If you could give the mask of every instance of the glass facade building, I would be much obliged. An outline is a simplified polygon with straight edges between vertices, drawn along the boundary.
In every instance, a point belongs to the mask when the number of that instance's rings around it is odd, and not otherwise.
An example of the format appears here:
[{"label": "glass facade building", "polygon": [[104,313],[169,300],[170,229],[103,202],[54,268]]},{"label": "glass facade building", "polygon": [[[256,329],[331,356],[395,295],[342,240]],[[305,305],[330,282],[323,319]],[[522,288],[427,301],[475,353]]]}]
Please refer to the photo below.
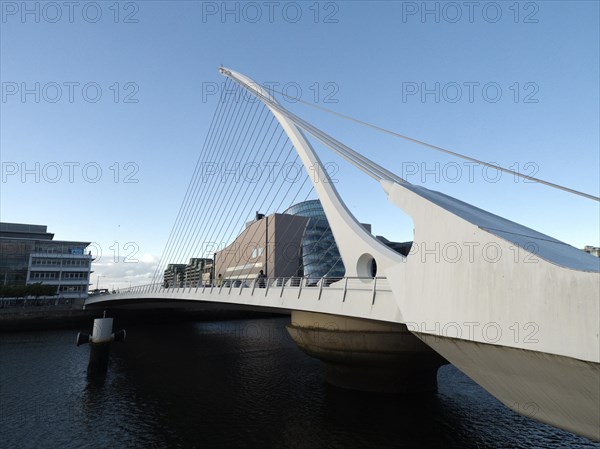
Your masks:
[{"label": "glass facade building", "polygon": [[87,298],[91,268],[92,257],[86,249],[90,242],[64,241],[53,240],[54,234],[47,232],[47,227],[42,225],[11,223],[2,222],[0,226],[0,286],[15,286],[40,283],[55,286],[57,295],[66,298]]},{"label": "glass facade building", "polygon": [[346,272],[336,243],[323,209],[319,200],[309,200],[292,206],[283,213],[310,218],[304,230],[301,242],[301,254],[300,275],[308,278],[309,282],[317,283],[322,277],[335,278],[342,278]]}]

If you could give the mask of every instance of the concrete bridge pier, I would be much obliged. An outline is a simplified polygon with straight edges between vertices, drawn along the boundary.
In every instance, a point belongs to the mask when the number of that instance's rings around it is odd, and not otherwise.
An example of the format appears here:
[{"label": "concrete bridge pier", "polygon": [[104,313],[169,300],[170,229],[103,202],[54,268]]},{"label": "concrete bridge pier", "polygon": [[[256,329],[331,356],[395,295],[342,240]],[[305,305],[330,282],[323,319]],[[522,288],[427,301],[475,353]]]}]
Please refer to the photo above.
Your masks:
[{"label": "concrete bridge pier", "polygon": [[106,311],[103,318],[98,318],[94,320],[92,335],[79,332],[76,339],[76,346],[89,343],[90,345],[90,355],[87,372],[89,376],[103,376],[107,373],[110,349],[110,345],[112,341],[124,341],[126,337],[126,333],[124,329],[113,334],[113,318],[106,318]]},{"label": "concrete bridge pier", "polygon": [[326,381],[333,385],[349,389],[376,392],[388,392],[408,394],[437,391],[437,371],[440,366],[448,362],[410,332],[405,325],[301,311],[293,311],[291,321],[287,329],[296,344],[307,354],[324,362],[326,369]]}]

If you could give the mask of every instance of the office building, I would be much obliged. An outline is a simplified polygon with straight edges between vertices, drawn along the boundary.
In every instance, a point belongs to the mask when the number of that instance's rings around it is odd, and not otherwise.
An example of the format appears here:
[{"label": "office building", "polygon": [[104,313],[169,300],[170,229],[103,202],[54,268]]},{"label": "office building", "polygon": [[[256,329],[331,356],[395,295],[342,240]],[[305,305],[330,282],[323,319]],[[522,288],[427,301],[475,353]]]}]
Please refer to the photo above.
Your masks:
[{"label": "office building", "polygon": [[47,232],[47,226],[41,225],[1,222],[0,227],[0,286],[21,286],[39,283],[56,287],[56,294],[62,298],[85,299],[88,291],[91,269],[92,255],[85,250],[91,242],[54,240],[54,234]]}]

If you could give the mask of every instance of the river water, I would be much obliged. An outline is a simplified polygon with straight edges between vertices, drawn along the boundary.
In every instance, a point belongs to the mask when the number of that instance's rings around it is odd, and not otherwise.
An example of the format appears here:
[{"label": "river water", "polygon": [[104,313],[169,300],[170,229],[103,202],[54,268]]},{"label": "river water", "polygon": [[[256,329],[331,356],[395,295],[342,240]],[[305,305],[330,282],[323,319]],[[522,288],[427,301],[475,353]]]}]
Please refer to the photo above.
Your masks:
[{"label": "river water", "polygon": [[0,333],[0,448],[307,448],[445,448],[600,448],[598,444],[518,415],[506,408],[452,366],[443,366],[438,373],[439,389],[437,395],[412,398],[347,391],[325,385],[321,363],[303,354],[288,337],[285,327],[289,317],[135,326],[128,328],[127,342],[112,345],[109,372],[103,380],[89,380],[86,375],[89,346],[75,347],[76,330]]}]

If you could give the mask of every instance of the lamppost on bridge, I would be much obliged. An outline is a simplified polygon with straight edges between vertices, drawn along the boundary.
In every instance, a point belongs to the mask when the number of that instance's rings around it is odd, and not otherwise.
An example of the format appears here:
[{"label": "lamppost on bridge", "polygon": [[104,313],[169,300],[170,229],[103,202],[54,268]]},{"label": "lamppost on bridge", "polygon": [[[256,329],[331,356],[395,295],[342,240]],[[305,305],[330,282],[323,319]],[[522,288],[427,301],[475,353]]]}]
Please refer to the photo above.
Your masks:
[{"label": "lamppost on bridge", "polygon": [[99,281],[100,277],[103,277],[103,275],[97,275],[97,281],[96,290],[99,290]]}]

